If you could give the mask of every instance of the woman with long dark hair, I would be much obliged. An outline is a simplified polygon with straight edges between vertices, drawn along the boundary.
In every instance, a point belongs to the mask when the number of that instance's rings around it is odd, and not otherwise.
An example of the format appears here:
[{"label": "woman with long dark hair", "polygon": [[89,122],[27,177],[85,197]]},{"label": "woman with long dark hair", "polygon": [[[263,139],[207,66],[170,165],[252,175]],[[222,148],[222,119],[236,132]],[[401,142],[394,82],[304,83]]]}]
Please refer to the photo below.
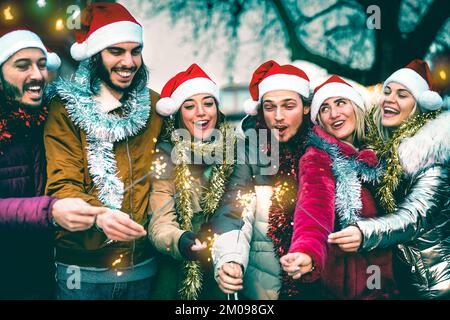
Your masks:
[{"label": "woman with long dark hair", "polygon": [[157,145],[157,160],[154,166],[157,175],[152,187],[150,202],[152,218],[149,225],[149,238],[160,253],[157,281],[153,299],[222,299],[226,297],[219,289],[213,278],[207,243],[207,238],[212,236],[207,223],[210,216],[214,213],[224,193],[226,183],[232,171],[234,160],[234,145],[233,141],[234,131],[230,129],[219,109],[219,88],[198,65],[193,64],[185,71],[181,72],[168,81],[162,91],[161,99],[157,104],[157,112],[166,117],[164,131]]}]

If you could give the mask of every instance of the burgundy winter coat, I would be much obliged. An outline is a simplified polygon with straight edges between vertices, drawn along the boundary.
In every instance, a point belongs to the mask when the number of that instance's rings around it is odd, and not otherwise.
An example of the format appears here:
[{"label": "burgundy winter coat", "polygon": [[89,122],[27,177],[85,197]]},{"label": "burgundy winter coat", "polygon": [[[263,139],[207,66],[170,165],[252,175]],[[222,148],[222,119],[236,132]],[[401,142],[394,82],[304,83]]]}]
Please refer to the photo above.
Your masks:
[{"label": "burgundy winter coat", "polygon": [[[311,274],[305,275],[303,281],[310,282],[320,278],[323,286],[325,297],[333,299],[366,299],[389,298],[395,290],[392,271],[391,251],[387,249],[372,251],[368,253],[346,253],[342,251],[335,245],[328,246],[327,241],[329,233],[334,231],[339,222],[336,216],[336,178],[333,172],[333,163],[330,154],[323,149],[310,145],[300,160],[299,167],[299,185],[298,204],[294,216],[294,231],[289,252],[302,252],[311,256],[315,265],[315,269]],[[331,145],[337,146],[342,157],[353,157],[365,163],[370,167],[376,166],[378,162],[374,152],[367,149],[360,151],[328,134],[317,125],[312,130],[319,138]],[[377,209],[373,196],[366,186],[362,183],[360,195],[363,209],[358,213],[362,217],[376,217]],[[374,272],[368,267],[372,265],[380,267],[381,285],[381,290],[372,290],[367,287],[367,280]],[[376,283],[369,279],[370,284]]]},{"label": "burgundy winter coat", "polygon": [[44,195],[46,169],[45,164],[45,154],[43,146],[43,134],[40,130],[23,137],[13,136],[12,141],[2,146],[3,153],[0,158],[0,299],[45,299],[53,297],[54,287],[54,280],[53,243],[54,234],[51,222],[51,208],[56,199]]}]

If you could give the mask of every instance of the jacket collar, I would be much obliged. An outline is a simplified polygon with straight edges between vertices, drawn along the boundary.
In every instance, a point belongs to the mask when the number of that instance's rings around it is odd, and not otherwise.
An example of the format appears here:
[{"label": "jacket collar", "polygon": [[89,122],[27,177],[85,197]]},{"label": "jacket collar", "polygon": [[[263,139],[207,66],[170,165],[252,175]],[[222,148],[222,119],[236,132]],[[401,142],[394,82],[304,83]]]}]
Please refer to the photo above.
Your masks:
[{"label": "jacket collar", "polygon": [[333,145],[337,145],[339,149],[341,154],[346,157],[353,157],[357,160],[365,163],[371,167],[375,167],[379,162],[377,156],[373,150],[367,149],[358,150],[354,147],[340,140],[324,131],[319,125],[315,125],[312,129],[314,133],[318,135],[320,138]]},{"label": "jacket collar", "polygon": [[450,111],[445,111],[437,117],[427,123],[412,137],[403,139],[398,149],[399,158],[404,172],[407,174],[413,174],[424,168],[426,168],[435,164],[448,164],[450,161]]},{"label": "jacket collar", "polygon": [[110,90],[108,89],[104,83],[101,83],[100,86],[99,94],[93,97],[93,100],[98,103],[97,104],[98,107],[101,112],[106,113],[110,112],[116,109],[122,105],[122,104],[118,99],[114,97]]}]

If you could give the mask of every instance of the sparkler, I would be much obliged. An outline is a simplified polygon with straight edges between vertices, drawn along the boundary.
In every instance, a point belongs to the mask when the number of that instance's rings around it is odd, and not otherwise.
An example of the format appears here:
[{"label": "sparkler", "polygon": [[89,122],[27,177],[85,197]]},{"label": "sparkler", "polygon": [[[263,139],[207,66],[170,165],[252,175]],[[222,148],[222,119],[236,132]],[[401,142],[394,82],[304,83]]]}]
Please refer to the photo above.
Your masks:
[{"label": "sparkler", "polygon": [[[116,259],[112,264],[113,269],[114,267],[122,262],[123,254],[121,254],[118,259]],[[116,274],[119,278],[123,273],[123,271],[118,271],[117,270]]]},{"label": "sparkler", "polygon": [[[242,194],[240,189],[239,191],[238,189],[236,199],[238,206],[243,208],[242,215],[241,213],[241,218],[242,218],[240,227],[237,238],[236,245],[236,250],[239,243],[240,235],[245,222],[244,221],[245,217],[249,214],[250,214],[250,207],[254,198],[255,198],[256,194],[255,192],[251,192]],[[233,299],[231,299],[231,294],[227,294],[227,300],[238,300],[238,292],[236,291],[233,295]]]},{"label": "sparkler", "polygon": [[167,167],[167,163],[161,161],[165,158],[162,156],[160,156],[160,157],[152,162],[151,171],[155,173],[155,178],[158,179],[166,172],[165,168]]},{"label": "sparkler", "polygon": [[[212,237],[207,237],[208,243],[208,249],[211,253],[211,257],[214,253],[214,244],[217,239],[219,236],[218,234],[214,233]],[[208,262],[212,261],[211,260],[210,256],[209,258],[208,256]],[[213,230],[209,229],[208,232],[211,233],[212,231]]]},{"label": "sparkler", "polygon": [[282,199],[285,194],[290,191],[289,184],[286,182],[282,183],[277,183],[274,189],[274,198],[279,202],[281,202]]},{"label": "sparkler", "polygon": [[[186,188],[191,188],[194,178],[190,176],[190,181],[186,183],[185,188],[174,194],[173,201],[175,201]],[[166,163],[162,163],[159,161],[163,159],[159,158],[153,162],[158,162],[158,170],[161,170],[161,173],[165,172]],[[126,188],[124,192],[141,181],[146,177],[152,173],[151,171],[131,184]],[[155,213],[157,213],[165,209],[172,201],[172,198],[163,204]],[[113,268],[117,265],[122,262],[123,254],[121,254],[118,258],[113,261],[112,266]],[[104,243],[104,245],[109,245],[117,242],[117,240],[107,239]],[[143,225],[145,225],[150,222],[151,217],[149,214]],[[123,271],[117,271],[117,276],[119,277],[123,275]],[[217,237],[215,234],[213,239],[214,241]],[[161,174],[157,175],[159,180]],[[156,166],[155,169],[156,171]]]}]

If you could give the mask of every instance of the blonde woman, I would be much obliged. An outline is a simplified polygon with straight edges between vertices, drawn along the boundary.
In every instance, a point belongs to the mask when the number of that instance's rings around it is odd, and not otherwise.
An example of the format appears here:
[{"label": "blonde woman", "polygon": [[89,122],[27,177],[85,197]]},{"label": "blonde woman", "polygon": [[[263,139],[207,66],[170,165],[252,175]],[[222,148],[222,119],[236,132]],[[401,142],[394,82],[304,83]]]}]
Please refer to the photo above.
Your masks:
[{"label": "blonde woman", "polygon": [[[376,155],[372,150],[360,149],[364,136],[364,103],[362,98],[353,87],[337,76],[333,76],[316,88],[311,107],[311,120],[316,124],[308,142],[306,152],[300,160],[299,169],[299,193],[294,219],[294,231],[289,253],[280,259],[283,268],[292,278],[304,283],[320,281],[321,287],[315,298],[352,299],[376,299],[389,297],[395,290],[392,278],[391,255],[389,250],[379,250],[369,253],[345,253],[336,246],[327,247],[327,237],[334,230],[339,230],[353,224],[362,217],[375,217],[377,213],[375,202],[370,190],[381,174]],[[375,264],[381,268],[381,286],[373,289],[367,286],[368,276],[368,267]]]},{"label": "blonde woman", "polygon": [[365,252],[397,245],[394,268],[396,279],[402,294],[409,298],[435,298],[448,299],[450,295],[450,213],[449,209],[450,189],[449,183],[450,179],[449,163],[450,157],[450,111],[442,110],[443,102],[440,96],[432,90],[430,71],[428,65],[423,60],[414,60],[404,68],[396,71],[385,81],[380,105],[376,113],[376,124],[379,130],[372,130],[371,138],[373,144],[387,162],[387,171],[381,183],[379,194],[384,210],[390,214],[377,218],[360,220],[353,226],[330,236],[331,242],[337,244],[346,251],[360,251]]}]

